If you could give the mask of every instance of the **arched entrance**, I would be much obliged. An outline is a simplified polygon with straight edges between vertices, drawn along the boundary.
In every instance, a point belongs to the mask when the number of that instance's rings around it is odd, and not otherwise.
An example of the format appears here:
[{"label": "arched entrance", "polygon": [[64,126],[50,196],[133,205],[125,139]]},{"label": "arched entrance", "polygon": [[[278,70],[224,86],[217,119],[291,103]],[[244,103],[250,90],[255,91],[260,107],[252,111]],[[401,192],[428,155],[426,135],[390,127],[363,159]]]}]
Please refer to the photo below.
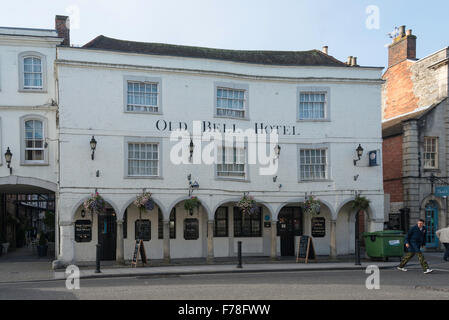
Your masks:
[{"label": "arched entrance", "polygon": [[[16,176],[0,177],[0,237],[3,243],[7,243],[9,259],[20,261],[29,261],[35,259],[52,259],[56,254],[55,250],[56,246],[55,209],[55,196],[56,184],[46,181],[34,178],[20,177]],[[44,238],[43,243],[44,250],[38,249],[40,238]]]}]

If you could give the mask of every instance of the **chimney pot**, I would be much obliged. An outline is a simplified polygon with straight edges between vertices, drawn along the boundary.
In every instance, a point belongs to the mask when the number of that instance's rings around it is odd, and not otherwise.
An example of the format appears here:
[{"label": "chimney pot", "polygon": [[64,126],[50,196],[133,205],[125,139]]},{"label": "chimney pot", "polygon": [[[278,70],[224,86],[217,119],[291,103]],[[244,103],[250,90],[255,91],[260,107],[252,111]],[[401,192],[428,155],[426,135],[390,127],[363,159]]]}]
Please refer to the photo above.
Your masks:
[{"label": "chimney pot", "polygon": [[351,62],[351,66],[357,66],[357,57],[352,57]]},{"label": "chimney pot", "polygon": [[323,46],[322,52],[328,55],[328,46]]},{"label": "chimney pot", "polygon": [[351,56],[349,56],[347,62],[348,65],[351,65],[352,63],[352,61],[353,57]]},{"label": "chimney pot", "polygon": [[61,46],[70,46],[70,20],[68,16],[55,15],[55,28],[57,32],[59,38],[63,38],[64,39],[61,44]]},{"label": "chimney pot", "polygon": [[405,28],[406,30],[406,26],[404,24],[402,27],[401,25],[399,29],[400,33],[401,38],[402,37],[406,35]]},{"label": "chimney pot", "polygon": [[406,35],[408,36],[412,36],[413,34],[412,33],[412,29],[408,29],[410,30],[407,30]]}]

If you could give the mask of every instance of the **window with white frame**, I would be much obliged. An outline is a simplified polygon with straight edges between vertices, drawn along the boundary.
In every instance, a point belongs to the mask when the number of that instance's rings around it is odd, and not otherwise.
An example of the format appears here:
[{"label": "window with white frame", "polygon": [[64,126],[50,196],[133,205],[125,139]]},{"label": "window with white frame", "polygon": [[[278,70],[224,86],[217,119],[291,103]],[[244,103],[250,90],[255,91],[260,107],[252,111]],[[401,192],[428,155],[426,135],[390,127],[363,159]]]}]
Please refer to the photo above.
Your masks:
[{"label": "window with white frame", "polygon": [[311,180],[323,180],[327,179],[327,149],[323,148],[311,149],[301,148],[299,152],[300,164],[300,180],[304,181]]},{"label": "window with white frame", "polygon": [[25,136],[24,134],[25,140],[25,161],[44,161],[44,126],[42,121],[34,119],[25,121]]},{"label": "window with white frame", "polygon": [[241,178],[243,179],[246,176],[245,167],[246,160],[245,149],[241,147],[240,148],[234,147],[227,147],[223,146],[217,148],[217,161],[216,168],[218,177]]},{"label": "window with white frame", "polygon": [[299,97],[299,120],[323,120],[327,118],[326,111],[327,96],[327,92],[300,92]]},{"label": "window with white frame", "polygon": [[160,175],[159,164],[159,143],[133,143],[129,142],[128,145],[128,176],[141,176],[156,177]]},{"label": "window with white frame", "polygon": [[155,82],[147,82],[131,81],[127,81],[127,105],[126,110],[130,112],[139,112],[158,113],[160,112],[159,101],[159,83]]},{"label": "window with white frame", "polygon": [[237,89],[221,87],[216,87],[216,99],[217,97],[216,106],[216,112],[217,116],[231,117],[236,118],[247,118],[246,112],[245,89]]},{"label": "window with white frame", "polygon": [[38,52],[32,51],[28,51],[26,52],[22,52],[18,55],[19,69],[18,67],[19,75],[19,91],[26,92],[44,92],[46,89],[46,56]]},{"label": "window with white frame", "polygon": [[424,140],[424,168],[427,169],[437,169],[438,167],[438,138],[436,137],[425,137]]},{"label": "window with white frame", "polygon": [[43,83],[42,62],[41,58],[33,56],[28,56],[23,58],[23,89],[43,89]]}]

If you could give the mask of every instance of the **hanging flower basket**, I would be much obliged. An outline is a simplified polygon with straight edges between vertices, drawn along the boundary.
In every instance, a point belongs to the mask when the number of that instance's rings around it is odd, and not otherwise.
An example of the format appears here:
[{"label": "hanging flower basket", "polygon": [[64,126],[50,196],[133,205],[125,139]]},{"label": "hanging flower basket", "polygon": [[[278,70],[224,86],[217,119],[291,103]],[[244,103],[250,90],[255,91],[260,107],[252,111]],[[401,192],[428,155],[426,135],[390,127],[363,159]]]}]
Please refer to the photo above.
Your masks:
[{"label": "hanging flower basket", "polygon": [[200,202],[198,198],[194,196],[191,197],[191,198],[184,201],[184,209],[190,213],[192,216],[193,212],[193,209],[197,208],[197,209],[199,208],[201,203]]},{"label": "hanging flower basket", "polygon": [[315,199],[315,197],[314,196],[310,196],[304,203],[304,209],[306,214],[311,215],[319,214],[320,212],[320,204],[319,200]]},{"label": "hanging flower basket", "polygon": [[91,197],[84,202],[84,208],[89,211],[93,213],[99,213],[105,210],[105,200],[100,196],[98,192],[93,193],[95,194],[91,194]]},{"label": "hanging flower basket", "polygon": [[355,198],[354,202],[352,207],[358,211],[364,211],[368,208],[370,204],[370,200],[365,197],[357,195]]},{"label": "hanging flower basket", "polygon": [[237,204],[237,205],[241,210],[243,214],[251,214],[257,211],[258,209],[256,205],[256,202],[253,197],[248,195],[245,193],[243,197],[239,201]]},{"label": "hanging flower basket", "polygon": [[153,210],[154,206],[154,202],[151,197],[153,195],[149,192],[145,192],[141,194],[136,196],[136,200],[134,201],[134,205],[141,210],[145,209],[150,211]]}]

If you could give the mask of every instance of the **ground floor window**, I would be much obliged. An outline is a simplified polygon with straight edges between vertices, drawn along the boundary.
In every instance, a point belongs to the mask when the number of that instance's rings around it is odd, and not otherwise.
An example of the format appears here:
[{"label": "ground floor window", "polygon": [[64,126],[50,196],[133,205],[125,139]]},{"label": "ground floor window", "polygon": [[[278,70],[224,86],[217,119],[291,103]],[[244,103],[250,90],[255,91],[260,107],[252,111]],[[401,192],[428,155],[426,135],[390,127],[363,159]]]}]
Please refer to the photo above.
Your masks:
[{"label": "ground floor window", "polygon": [[234,206],[234,237],[262,237],[262,223],[261,225],[262,208],[259,207],[254,213],[246,215],[243,218],[240,208]]},{"label": "ground floor window", "polygon": [[184,239],[187,240],[197,240],[199,237],[199,223],[198,219],[185,219],[184,222]]},{"label": "ground floor window", "polygon": [[176,239],[176,208],[173,208],[170,215],[169,230],[170,228],[170,239]]},{"label": "ground floor window", "polygon": [[151,239],[151,221],[149,220],[136,220],[135,223],[135,239],[137,240],[150,241]]},{"label": "ground floor window", "polygon": [[221,207],[217,209],[215,216],[214,237],[228,237],[228,208],[226,207]]},{"label": "ground floor window", "polygon": [[158,239],[163,239],[163,216],[161,211],[159,207],[158,209]]}]

